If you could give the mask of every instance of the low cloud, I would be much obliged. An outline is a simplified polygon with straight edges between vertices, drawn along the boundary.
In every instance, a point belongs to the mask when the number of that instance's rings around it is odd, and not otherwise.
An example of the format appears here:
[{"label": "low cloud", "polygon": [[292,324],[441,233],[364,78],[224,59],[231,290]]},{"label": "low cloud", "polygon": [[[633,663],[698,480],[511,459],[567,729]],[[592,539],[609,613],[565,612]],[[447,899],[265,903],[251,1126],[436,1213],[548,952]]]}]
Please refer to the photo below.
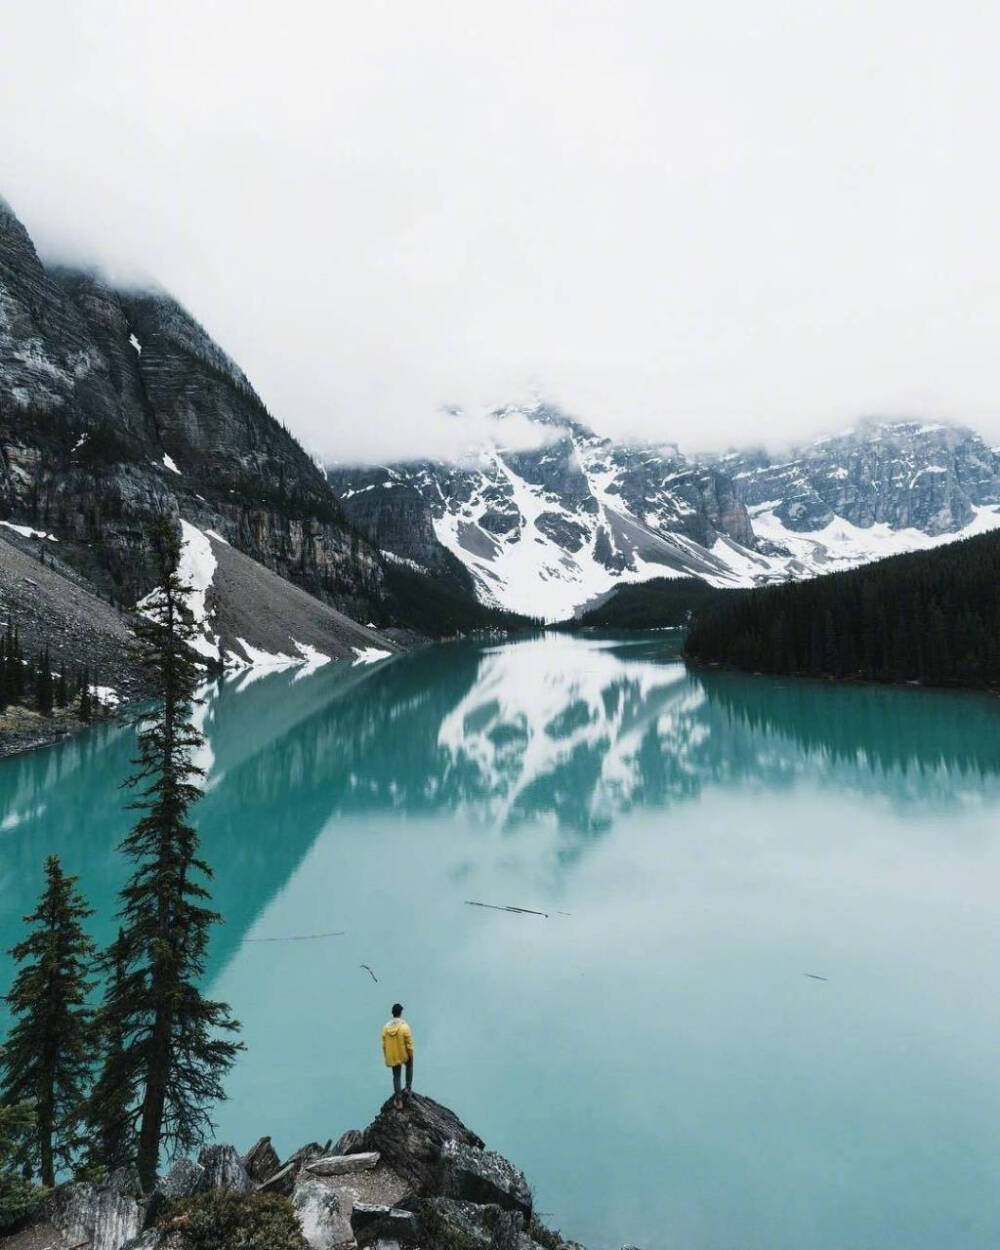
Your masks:
[{"label": "low cloud", "polygon": [[444,453],[455,436],[442,405],[483,413],[534,388],[602,433],[705,447],[789,440],[879,410],[970,422],[1000,441],[1000,392],[994,362],[1000,334],[1000,247],[995,226],[1000,185],[991,153],[1000,91],[991,56],[1000,36],[1000,12],[974,5],[947,12],[894,0],[878,6],[711,3],[681,8],[636,0],[575,6],[431,0],[424,4],[246,6],[240,0],[148,6],[117,0],[36,0],[6,13],[0,99],[0,187],[48,256],[106,265],[124,280],[153,276],[189,308],[243,368],[272,409],[312,448],[345,461]]}]

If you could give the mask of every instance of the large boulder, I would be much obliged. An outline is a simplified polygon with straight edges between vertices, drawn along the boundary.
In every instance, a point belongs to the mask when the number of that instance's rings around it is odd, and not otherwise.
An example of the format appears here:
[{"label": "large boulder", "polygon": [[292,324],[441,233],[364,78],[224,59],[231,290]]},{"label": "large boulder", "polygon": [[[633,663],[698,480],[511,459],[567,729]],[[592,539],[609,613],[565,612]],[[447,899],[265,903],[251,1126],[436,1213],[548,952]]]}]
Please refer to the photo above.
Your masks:
[{"label": "large boulder", "polygon": [[216,1190],[233,1190],[239,1192],[246,1192],[255,1188],[236,1149],[231,1145],[213,1145],[205,1148],[200,1152],[198,1162],[205,1171],[200,1184],[201,1191]]},{"label": "large boulder", "polygon": [[526,1225],[531,1220],[532,1198],[524,1174],[499,1153],[448,1140],[441,1148],[439,1191],[442,1196],[479,1204],[494,1204],[505,1210],[520,1212]]},{"label": "large boulder", "polygon": [[354,1202],[351,1215],[351,1231],[359,1247],[371,1246],[381,1240],[395,1241],[399,1246],[416,1246],[421,1240],[420,1222],[416,1213],[404,1207]]},{"label": "large boulder", "polygon": [[52,1190],[43,1203],[43,1215],[63,1236],[71,1247],[87,1242],[90,1250],[118,1250],[126,1242],[138,1236],[142,1228],[144,1207],[138,1177],[132,1169],[119,1169],[103,1184],[84,1182],[62,1185]]},{"label": "large boulder", "polygon": [[269,1135],[258,1140],[242,1159],[243,1166],[251,1180],[258,1185],[275,1175],[280,1169],[281,1165],[279,1157],[273,1146]]},{"label": "large boulder", "polygon": [[365,1131],[362,1144],[366,1151],[377,1151],[397,1175],[418,1195],[432,1195],[439,1192],[442,1147],[450,1141],[480,1149],[484,1147],[483,1141],[466,1127],[451,1110],[422,1095],[413,1094],[400,1109],[395,1108],[391,1098],[383,1105],[378,1116]]},{"label": "large boulder", "polygon": [[318,1179],[308,1179],[296,1185],[292,1199],[292,1204],[301,1226],[303,1235],[312,1250],[327,1250],[345,1240],[346,1222],[340,1218],[340,1200],[337,1194]]}]

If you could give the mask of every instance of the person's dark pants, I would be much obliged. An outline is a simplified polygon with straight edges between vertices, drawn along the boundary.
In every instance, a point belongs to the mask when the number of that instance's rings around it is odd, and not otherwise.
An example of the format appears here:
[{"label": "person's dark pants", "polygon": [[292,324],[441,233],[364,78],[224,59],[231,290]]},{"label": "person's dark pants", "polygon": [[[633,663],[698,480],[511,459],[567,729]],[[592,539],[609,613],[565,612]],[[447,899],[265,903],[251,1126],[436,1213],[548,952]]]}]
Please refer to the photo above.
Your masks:
[{"label": "person's dark pants", "polygon": [[[394,1094],[398,1099],[401,1091],[401,1072],[403,1064],[397,1064],[392,1067]],[[405,1063],[406,1073],[406,1091],[408,1092],[412,1089],[413,1069],[413,1059],[411,1058]]]}]

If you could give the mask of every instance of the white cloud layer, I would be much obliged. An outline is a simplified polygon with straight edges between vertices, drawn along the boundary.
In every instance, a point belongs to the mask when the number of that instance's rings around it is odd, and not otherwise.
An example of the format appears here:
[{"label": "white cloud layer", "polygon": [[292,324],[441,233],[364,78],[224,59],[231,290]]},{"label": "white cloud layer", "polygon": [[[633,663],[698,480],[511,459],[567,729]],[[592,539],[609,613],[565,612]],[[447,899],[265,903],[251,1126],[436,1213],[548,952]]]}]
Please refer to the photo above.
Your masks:
[{"label": "white cloud layer", "polygon": [[537,389],[605,432],[677,441],[687,447],[790,438],[875,412],[964,419],[1000,438],[1000,264],[998,143],[1000,10],[961,0],[948,6],[907,0],[665,3],[510,0],[319,2],[36,0],[7,7],[0,59],[0,187],[48,255],[100,261],[122,275],[152,274],[176,294],[236,358],[273,409],[311,446],[339,459],[384,458],[448,444],[454,424],[438,413],[442,402],[482,410]]}]

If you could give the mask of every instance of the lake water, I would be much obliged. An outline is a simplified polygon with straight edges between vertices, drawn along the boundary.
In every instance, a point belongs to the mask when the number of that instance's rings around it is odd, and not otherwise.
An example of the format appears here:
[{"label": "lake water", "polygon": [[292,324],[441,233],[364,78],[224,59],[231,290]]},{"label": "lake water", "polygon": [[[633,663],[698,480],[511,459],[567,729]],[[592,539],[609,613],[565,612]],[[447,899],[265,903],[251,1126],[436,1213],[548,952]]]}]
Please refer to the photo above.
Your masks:
[{"label": "lake water", "polygon": [[[368,667],[329,666],[306,678],[289,672],[223,682],[204,708],[209,790],[196,810],[225,925],[214,937],[210,988],[242,1018],[247,1048],[217,1114],[219,1137],[244,1147],[269,1132],[281,1153],[369,1122],[388,1090],[378,1034],[394,998],[404,1001],[417,1043],[416,1087],[453,1107],[479,1134],[526,1170],[548,1221],[597,1250],[631,1241],[648,1250],[994,1250],[1000,1243],[1000,1068],[999,1064],[1000,704],[982,697],[691,674],[678,662],[676,634],[622,640],[552,636],[506,645],[449,644]],[[44,855],[57,851],[99,911],[92,929],[107,941],[124,869],[115,847],[129,820],[117,785],[128,771],[132,731],[117,726],[0,765],[0,941],[9,948],[36,896]],[[539,910],[546,917],[469,907],[467,900]],[[344,936],[285,943],[262,939],[334,931]]]}]

